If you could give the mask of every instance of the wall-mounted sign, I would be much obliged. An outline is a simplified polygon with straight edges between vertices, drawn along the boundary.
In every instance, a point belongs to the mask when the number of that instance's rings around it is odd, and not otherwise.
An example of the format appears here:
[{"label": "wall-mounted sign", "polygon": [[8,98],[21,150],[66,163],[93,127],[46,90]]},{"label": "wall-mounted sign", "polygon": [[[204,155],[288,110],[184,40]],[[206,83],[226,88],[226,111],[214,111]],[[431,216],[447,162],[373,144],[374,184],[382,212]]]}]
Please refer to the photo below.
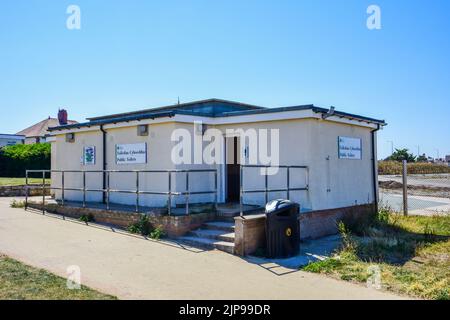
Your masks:
[{"label": "wall-mounted sign", "polygon": [[339,158],[342,159],[350,159],[361,160],[362,158],[362,141],[360,138],[342,137],[338,137],[338,148]]},{"label": "wall-mounted sign", "polygon": [[116,164],[120,165],[121,164],[145,164],[147,161],[147,143],[136,143],[134,144],[116,144]]},{"label": "wall-mounted sign", "polygon": [[86,165],[95,165],[96,157],[95,146],[85,146],[83,150],[83,164]]}]

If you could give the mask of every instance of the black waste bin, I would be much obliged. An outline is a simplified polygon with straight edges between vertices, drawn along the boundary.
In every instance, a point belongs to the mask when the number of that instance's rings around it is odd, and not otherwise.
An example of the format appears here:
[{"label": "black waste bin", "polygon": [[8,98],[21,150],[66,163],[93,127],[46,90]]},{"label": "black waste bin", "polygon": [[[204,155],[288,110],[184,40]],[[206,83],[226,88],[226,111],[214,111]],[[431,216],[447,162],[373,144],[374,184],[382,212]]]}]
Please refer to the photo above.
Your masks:
[{"label": "black waste bin", "polygon": [[267,252],[267,256],[270,258],[283,258],[295,256],[299,253],[300,240],[299,213],[299,204],[293,202],[288,200],[273,200],[266,204],[266,230]]}]

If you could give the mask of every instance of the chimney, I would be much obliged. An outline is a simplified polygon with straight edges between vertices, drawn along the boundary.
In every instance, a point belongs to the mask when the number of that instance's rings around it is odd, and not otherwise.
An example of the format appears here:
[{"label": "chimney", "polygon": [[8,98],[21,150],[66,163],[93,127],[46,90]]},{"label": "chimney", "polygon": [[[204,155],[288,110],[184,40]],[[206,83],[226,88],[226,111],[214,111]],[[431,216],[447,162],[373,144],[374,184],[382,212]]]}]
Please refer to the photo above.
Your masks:
[{"label": "chimney", "polygon": [[58,114],[58,120],[60,125],[66,125],[68,122],[68,118],[67,111],[64,109],[59,109]]}]

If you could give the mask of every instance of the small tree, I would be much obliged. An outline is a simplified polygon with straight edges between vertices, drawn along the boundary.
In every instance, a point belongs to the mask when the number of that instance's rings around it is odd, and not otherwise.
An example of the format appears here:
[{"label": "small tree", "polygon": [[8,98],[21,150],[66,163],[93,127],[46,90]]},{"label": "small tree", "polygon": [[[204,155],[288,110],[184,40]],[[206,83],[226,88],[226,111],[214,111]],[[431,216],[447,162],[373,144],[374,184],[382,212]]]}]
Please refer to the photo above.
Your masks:
[{"label": "small tree", "polygon": [[407,151],[409,150],[405,148],[403,149],[395,149],[395,152],[389,157],[385,160],[396,161],[400,162],[404,160],[405,160],[408,162],[414,162],[416,161],[416,157],[412,154]]},{"label": "small tree", "polygon": [[421,163],[425,162],[428,162],[428,157],[424,154],[423,154],[419,156],[416,161],[419,162],[423,162]]}]

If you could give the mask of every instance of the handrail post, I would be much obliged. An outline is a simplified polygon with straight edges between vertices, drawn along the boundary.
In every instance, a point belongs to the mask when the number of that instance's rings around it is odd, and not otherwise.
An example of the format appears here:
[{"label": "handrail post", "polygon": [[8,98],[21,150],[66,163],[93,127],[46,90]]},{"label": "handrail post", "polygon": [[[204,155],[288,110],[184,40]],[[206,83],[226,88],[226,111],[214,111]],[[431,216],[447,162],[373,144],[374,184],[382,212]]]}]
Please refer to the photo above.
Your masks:
[{"label": "handrail post", "polygon": [[242,218],[243,214],[243,181],[243,167],[241,163],[240,168],[240,215]]},{"label": "handrail post", "polygon": [[290,200],[290,167],[287,167],[287,200]]},{"label": "handrail post", "polygon": [[169,171],[168,174],[168,187],[169,191],[168,198],[168,214],[170,217],[171,213],[171,204],[172,196],[171,179],[171,171]]},{"label": "handrail post", "polygon": [[406,217],[408,214],[408,201],[407,182],[407,161],[405,160],[403,160],[402,165],[402,173],[403,193],[403,213]]},{"label": "handrail post", "polygon": [[24,209],[27,210],[28,204],[28,191],[29,187],[28,182],[28,170],[26,170],[26,179],[25,184],[26,182],[25,195],[25,204]]},{"label": "handrail post", "polygon": [[186,215],[189,215],[189,171],[187,171],[186,174]]},{"label": "handrail post", "polygon": [[215,207],[215,211],[217,211],[218,207],[218,180],[217,182],[218,177],[217,168],[214,172],[214,197]]},{"label": "handrail post", "polygon": [[42,213],[45,214],[45,170],[43,170],[42,173]]},{"label": "handrail post", "polygon": [[107,188],[106,192],[107,190],[106,208],[108,210],[110,210],[110,172],[108,171],[106,171],[107,183]]},{"label": "handrail post", "polygon": [[83,171],[83,208],[87,207],[86,206],[86,171]]},{"label": "handrail post", "polygon": [[265,204],[264,204],[265,206],[268,202],[268,169],[266,166],[265,175]]},{"label": "handrail post", "polygon": [[61,191],[62,201],[62,205],[64,208],[65,200],[65,190],[64,192],[65,186],[65,182],[64,171],[62,171],[61,174]]},{"label": "handrail post", "polygon": [[135,210],[137,214],[139,211],[139,171],[136,171],[136,206]]}]

